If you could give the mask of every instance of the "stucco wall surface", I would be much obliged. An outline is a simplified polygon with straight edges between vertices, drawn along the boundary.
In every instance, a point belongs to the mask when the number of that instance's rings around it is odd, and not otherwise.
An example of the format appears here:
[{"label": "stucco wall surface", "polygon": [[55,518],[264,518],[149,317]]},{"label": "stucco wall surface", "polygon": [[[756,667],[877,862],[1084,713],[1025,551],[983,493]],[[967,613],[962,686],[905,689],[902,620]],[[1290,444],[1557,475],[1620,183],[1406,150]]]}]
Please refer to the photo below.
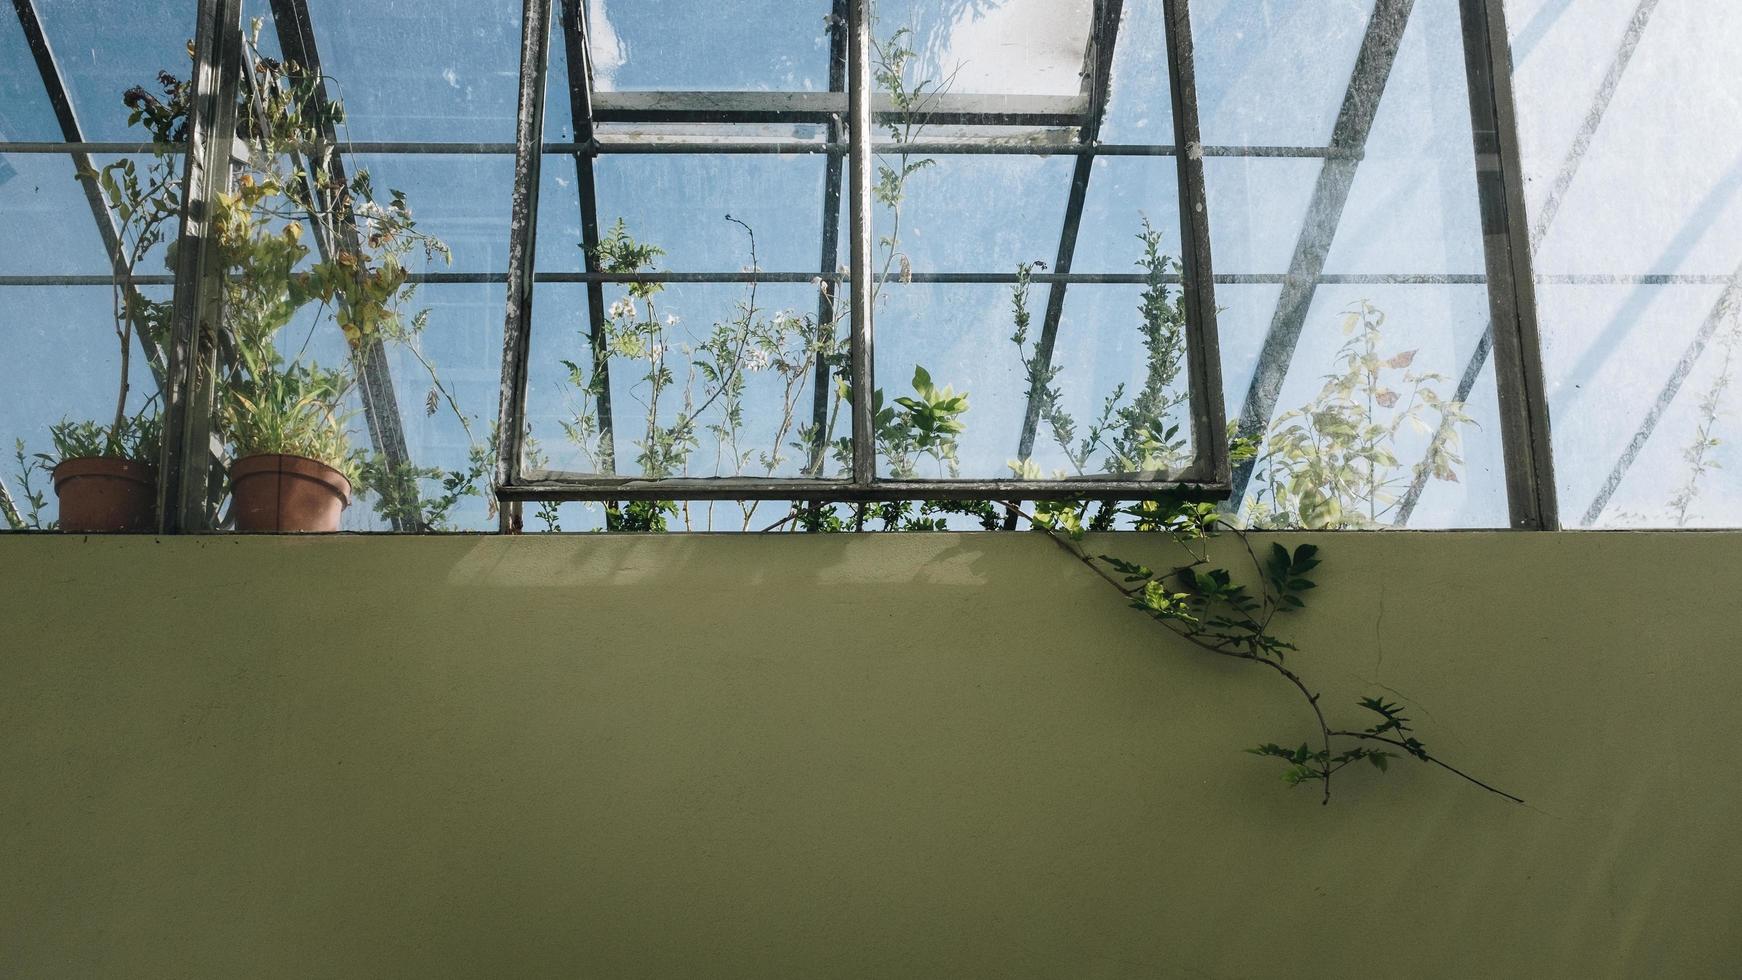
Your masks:
[{"label": "stucco wall surface", "polygon": [[[1370,693],[1405,702],[1430,748],[1529,802],[1519,807],[1418,764],[1351,773],[1327,808],[1242,748],[1309,735],[1304,705],[1269,672],[1209,658],[1161,632],[1043,538],[1027,535],[332,538],[0,538],[0,977],[1742,977],[1742,781],[1734,777],[1742,733],[1742,535],[1393,533],[1286,538],[1323,545],[1318,604],[1284,625],[1334,721],[1365,724],[1353,700]],[[1159,540],[1114,536],[1095,548],[1165,561]]]}]

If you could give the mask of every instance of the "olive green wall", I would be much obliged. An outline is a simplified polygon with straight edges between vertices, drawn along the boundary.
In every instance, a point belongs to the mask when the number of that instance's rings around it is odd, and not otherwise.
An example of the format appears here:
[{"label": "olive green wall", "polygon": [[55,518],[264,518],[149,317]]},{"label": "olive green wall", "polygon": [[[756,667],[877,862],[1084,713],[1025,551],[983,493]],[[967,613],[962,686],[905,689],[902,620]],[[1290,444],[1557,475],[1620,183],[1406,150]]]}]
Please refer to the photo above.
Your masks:
[{"label": "olive green wall", "polygon": [[[1734,777],[1742,736],[1742,535],[1551,535],[1451,533],[1325,536],[1320,605],[1288,625],[1335,716],[1355,722],[1351,699],[1369,692],[1407,700],[1429,746],[1530,801],[1522,808],[1414,763],[1343,780],[1328,809],[1241,747],[1308,734],[1303,708],[1271,674],[1199,654],[1162,633],[1044,539],[1029,535],[234,539],[0,539],[0,977],[1742,977],[1742,781]],[[1155,539],[1098,542],[1137,554]]]}]

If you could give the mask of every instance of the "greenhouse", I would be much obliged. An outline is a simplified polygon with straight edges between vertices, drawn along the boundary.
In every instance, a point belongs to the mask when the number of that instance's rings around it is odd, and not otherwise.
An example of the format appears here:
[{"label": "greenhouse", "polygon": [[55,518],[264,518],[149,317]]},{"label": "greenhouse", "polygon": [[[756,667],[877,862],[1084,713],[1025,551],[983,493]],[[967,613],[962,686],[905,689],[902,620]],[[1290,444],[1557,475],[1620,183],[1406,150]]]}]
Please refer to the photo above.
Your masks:
[{"label": "greenhouse", "polygon": [[1695,52],[1728,35],[1706,19],[1651,5],[1522,3],[1501,12],[1446,0],[1333,4],[947,0],[787,5],[553,3],[480,21],[463,6],[292,2],[129,5],[30,0],[6,24],[0,196],[15,243],[0,268],[9,342],[0,430],[11,453],[0,504],[14,529],[56,526],[55,464],[72,457],[138,455],[164,502],[146,523],[189,530],[237,528],[228,467],[258,450],[314,458],[347,476],[346,530],[588,530],[683,506],[672,529],[757,529],[843,501],[950,500],[949,526],[978,526],[971,503],[1201,492],[1253,527],[1662,527],[1735,525],[1742,505],[1727,457],[1736,276],[1727,247],[1731,154],[1707,100],[1652,100],[1665,81],[1723,100],[1733,86]]},{"label": "greenhouse", "polygon": [[0,35],[0,977],[1223,978],[1742,978],[1741,790],[1722,767],[1742,735],[1742,630],[1722,598],[1742,589],[1742,1],[1683,0],[9,0]]}]

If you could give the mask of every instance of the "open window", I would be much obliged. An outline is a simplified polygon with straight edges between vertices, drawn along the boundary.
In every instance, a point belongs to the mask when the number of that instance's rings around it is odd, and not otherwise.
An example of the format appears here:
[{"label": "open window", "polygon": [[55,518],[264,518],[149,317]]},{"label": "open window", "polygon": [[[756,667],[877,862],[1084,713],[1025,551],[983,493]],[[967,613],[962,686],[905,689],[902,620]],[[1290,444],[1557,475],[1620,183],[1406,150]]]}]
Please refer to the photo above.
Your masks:
[{"label": "open window", "polygon": [[1219,495],[1230,482],[1187,4],[1020,0],[999,4],[941,0],[810,0],[770,14],[765,4],[529,3],[503,383],[498,493],[506,501],[709,499],[1128,498],[1179,487]]}]

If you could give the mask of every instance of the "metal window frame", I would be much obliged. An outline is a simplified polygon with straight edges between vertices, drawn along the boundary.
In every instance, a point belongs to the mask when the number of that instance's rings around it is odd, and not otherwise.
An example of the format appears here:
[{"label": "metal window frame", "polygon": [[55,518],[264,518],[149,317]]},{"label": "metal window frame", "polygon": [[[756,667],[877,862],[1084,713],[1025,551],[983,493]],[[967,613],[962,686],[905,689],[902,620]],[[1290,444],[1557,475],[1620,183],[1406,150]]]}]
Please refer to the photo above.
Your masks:
[{"label": "metal window frame", "polygon": [[209,523],[213,484],[221,477],[210,452],[213,435],[218,349],[222,332],[223,271],[211,227],[218,195],[227,189],[237,126],[238,90],[243,69],[242,0],[199,0],[194,47],[194,92],[186,125],[187,142],[163,416],[163,434],[158,501],[159,527],[163,533],[205,529]]},{"label": "metal window frame", "polygon": [[[543,138],[552,0],[525,0],[502,374],[495,487],[504,532],[519,530],[518,505],[530,501],[698,499],[875,501],[897,499],[1128,499],[1175,491],[1210,497],[1224,496],[1230,485],[1203,158],[1197,118],[1188,0],[1165,0],[1164,18],[1175,144],[1141,151],[1176,158],[1179,176],[1181,255],[1188,318],[1187,363],[1194,462],[1180,470],[1147,477],[1061,480],[896,480],[879,478],[870,399],[857,398],[851,406],[852,470],[848,479],[680,478],[652,479],[525,469],[526,405],[534,283],[556,281],[800,281],[820,278],[807,273],[602,275],[594,268],[580,275],[543,275],[534,270],[540,163],[545,152],[568,151],[578,156],[607,152],[591,131],[594,121],[751,121],[773,118],[824,123],[830,127],[829,140],[739,144],[739,152],[821,152],[846,157],[850,260],[847,273],[820,276],[831,290],[823,299],[830,313],[840,284],[849,288],[849,363],[854,391],[874,390],[872,229],[873,121],[883,111],[872,95],[870,38],[871,0],[842,0],[834,10],[846,13],[846,93],[613,93],[609,100],[587,91],[588,121],[578,121],[575,147],[546,144]],[[942,107],[948,122],[1071,126],[1079,133],[1076,145],[992,148],[992,152],[1075,153],[1080,174],[1097,156],[1099,119],[1112,50],[1091,44],[1087,59],[1105,63],[1077,96],[1044,99],[964,96]],[[1140,276],[1073,276],[1067,272],[1033,277],[1048,284],[1062,307],[1063,285],[1075,281],[1144,281]],[[1092,35],[1099,37],[1120,12],[1119,0],[1098,1]],[[1000,282],[998,274],[916,275],[910,281]],[[947,141],[940,145],[962,153],[986,150],[967,141]],[[576,43],[585,52],[584,32],[569,30],[571,77]],[[719,144],[685,141],[691,152],[719,152]],[[931,152],[931,144],[901,147],[906,152]],[[678,152],[652,142],[642,152]],[[1080,217],[1080,204],[1067,217],[1067,231]],[[839,145],[839,129],[848,131],[845,149]],[[1314,148],[1297,155],[1324,155]]]},{"label": "metal window frame", "polygon": [[[618,94],[595,100],[586,55],[584,11],[576,0],[564,0],[564,40],[571,54],[570,95],[579,128],[572,142],[544,142],[542,129],[553,0],[524,0],[520,100],[515,143],[401,142],[346,144],[347,151],[446,154],[516,154],[515,191],[508,273],[423,273],[410,278],[431,283],[502,283],[508,286],[497,484],[507,530],[521,500],[742,499],[875,500],[923,498],[1130,498],[1183,487],[1213,497],[1241,481],[1228,470],[1220,420],[1220,360],[1216,355],[1214,285],[1271,283],[1306,292],[1326,283],[1461,283],[1488,287],[1492,318],[1459,387],[1465,392],[1492,352],[1496,362],[1509,502],[1513,528],[1559,527],[1533,291],[1536,283],[1722,282],[1735,292],[1737,276],[1534,276],[1530,245],[1541,233],[1527,221],[1504,0],[1460,0],[1487,269],[1482,275],[1326,275],[1322,267],[1279,274],[1213,274],[1202,172],[1204,156],[1322,158],[1327,171],[1354,172],[1365,152],[1365,138],[1318,147],[1204,146],[1198,136],[1188,0],[1164,0],[1170,85],[1176,128],[1174,144],[1108,144],[1099,142],[1096,52],[1092,41],[1083,93],[1054,99],[962,97],[942,107],[954,123],[1025,123],[1057,127],[1054,142],[1014,145],[951,139],[895,146],[871,140],[872,124],[883,111],[869,85],[869,0],[835,0],[830,92],[793,95],[692,93]],[[1006,480],[897,481],[876,479],[867,405],[854,411],[855,464],[851,479],[632,479],[602,475],[520,471],[532,286],[540,281],[585,283],[591,298],[612,282],[824,282],[818,320],[831,321],[840,288],[852,290],[852,373],[869,381],[872,365],[869,161],[873,154],[897,149],[917,154],[1075,155],[1079,172],[1098,156],[1174,156],[1180,169],[1182,259],[1191,313],[1193,436],[1201,458],[1190,470],[1158,479],[1045,482]],[[684,153],[820,153],[828,156],[828,174],[849,177],[854,259],[846,272],[833,267],[828,213],[842,191],[838,180],[826,181],[824,250],[818,272],[604,274],[593,263],[582,273],[538,273],[533,268],[539,169],[543,153],[569,154],[588,178],[598,155]],[[4,276],[5,285],[175,285],[170,346],[146,362],[162,366],[166,424],[161,495],[162,531],[205,529],[216,473],[211,452],[211,398],[221,333],[215,319],[222,286],[205,227],[214,197],[226,185],[241,63],[241,0],[197,0],[195,92],[185,153],[186,189],[175,275]],[[805,118],[827,127],[822,139],[599,139],[593,122],[720,121],[722,112],[739,121]],[[148,143],[84,141],[46,38],[31,45],[62,129],[63,140],[0,143],[2,152],[89,155],[151,152]],[[1031,276],[1054,296],[1077,283],[1141,283],[1142,275],[1052,271]],[[915,273],[917,283],[1011,283],[1012,273]],[[1700,355],[1707,324],[1659,401],[1673,398],[1686,364]],[[1103,28],[1119,0],[1096,0],[1092,36]],[[1655,420],[1650,416],[1616,469],[1623,473]],[[36,21],[30,0],[13,0],[27,31]],[[1630,36],[1635,39],[1656,0],[1642,0]],[[1407,10],[1412,0],[1376,0],[1376,12]],[[100,234],[110,217],[91,199]],[[300,0],[273,0],[274,7],[301,8]],[[1626,66],[1624,50],[1610,76]]]},{"label": "metal window frame", "polygon": [[[1527,217],[1505,0],[1458,0],[1486,273],[1466,280],[1487,287],[1491,322],[1459,382],[1459,398],[1468,396],[1491,349],[1494,353],[1510,527],[1519,530],[1554,530],[1560,527],[1538,327],[1530,228]],[[1238,435],[1258,439],[1266,432],[1317,287],[1331,280],[1324,268],[1416,0],[1376,0],[1330,143],[1346,155],[1326,158],[1240,418]],[[1240,511],[1256,461],[1250,460],[1236,468],[1229,510]],[[1425,475],[1418,472],[1399,509],[1398,526],[1406,524],[1425,487]]]}]

